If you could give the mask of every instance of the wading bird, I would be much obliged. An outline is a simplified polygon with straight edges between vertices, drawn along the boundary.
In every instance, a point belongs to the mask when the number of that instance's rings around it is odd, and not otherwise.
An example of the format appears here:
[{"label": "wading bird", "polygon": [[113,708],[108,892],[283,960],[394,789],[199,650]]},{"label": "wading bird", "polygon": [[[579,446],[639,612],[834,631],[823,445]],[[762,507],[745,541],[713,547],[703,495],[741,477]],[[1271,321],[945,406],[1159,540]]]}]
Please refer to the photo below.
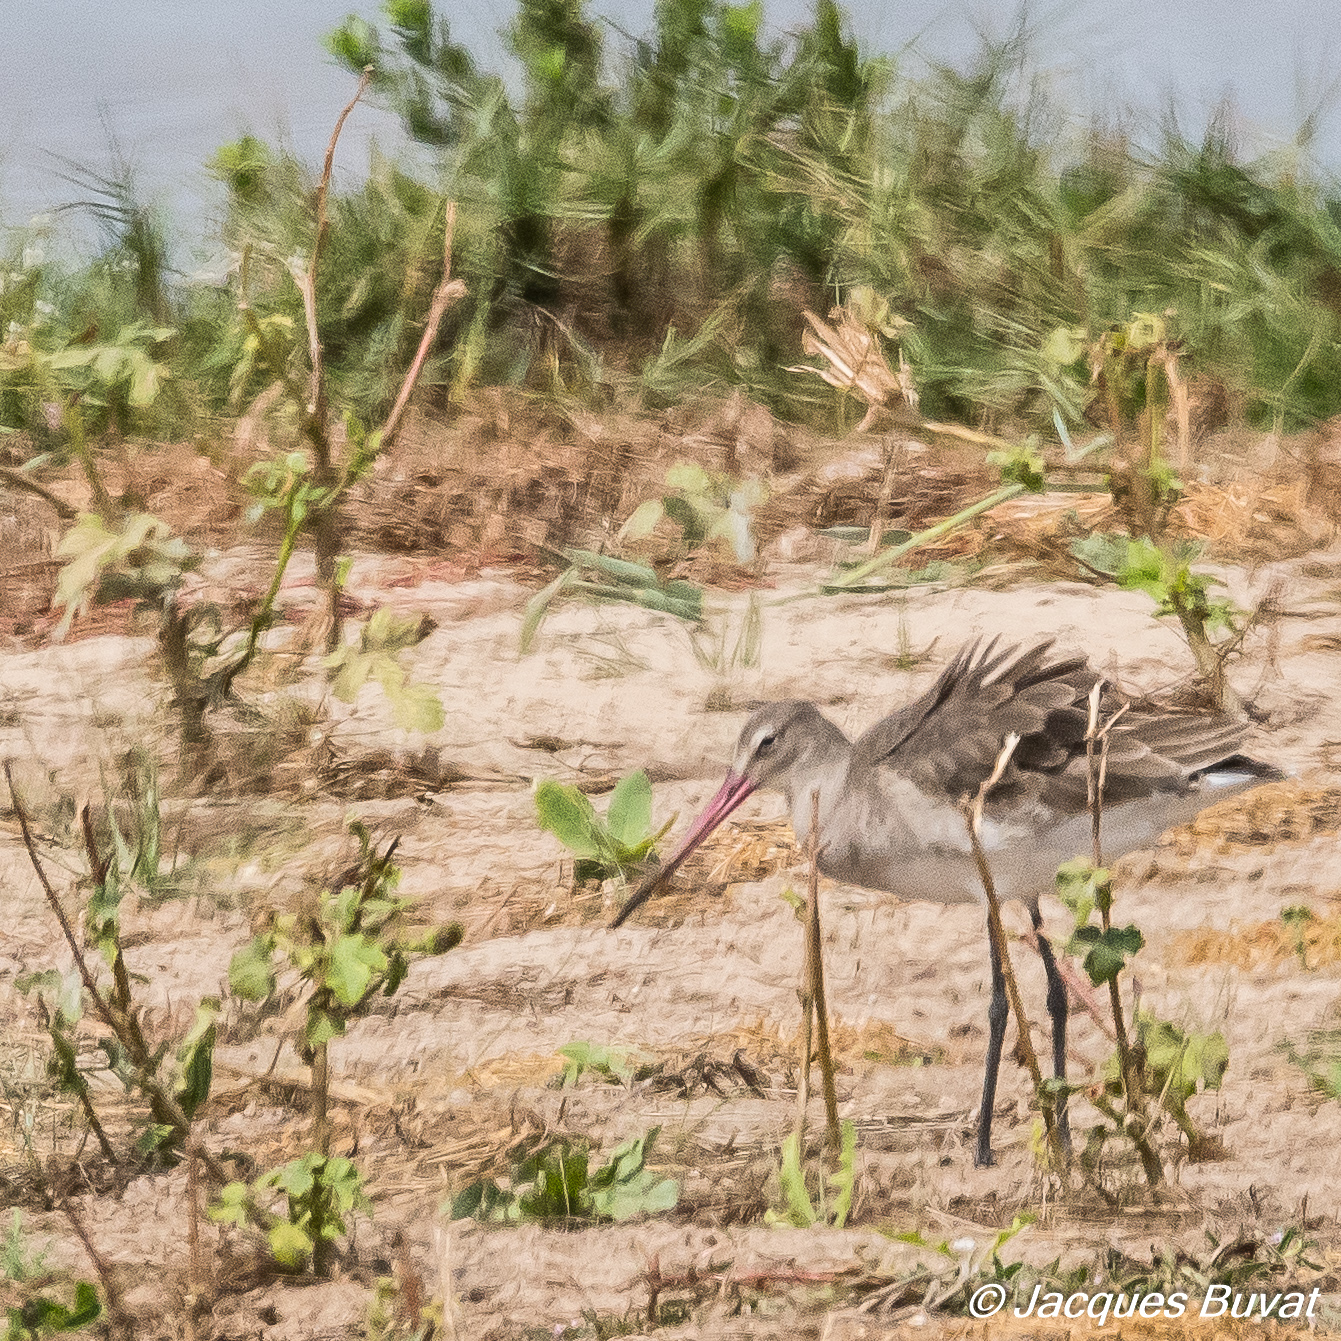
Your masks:
[{"label": "wading bird", "polygon": [[[906,898],[953,904],[984,899],[963,806],[991,775],[1008,736],[1020,737],[1003,775],[986,797],[980,838],[999,899],[1018,898],[1028,907],[1047,978],[1055,1076],[1064,1079],[1067,994],[1050,945],[1043,933],[1038,898],[1053,888],[1058,865],[1091,849],[1090,764],[1086,746],[1092,689],[1102,679],[1081,656],[1053,656],[1051,640],[1028,646],[1001,646],[999,640],[966,645],[924,695],[851,741],[809,701],[781,701],[756,710],[741,731],[735,759],[724,783],[668,860],[639,886],[612,922],[617,927],[754,791],[775,789],[785,794],[798,843],[808,840],[814,791],[819,793],[820,871],[831,878]],[[1110,858],[1149,845],[1165,830],[1191,818],[1214,801],[1281,774],[1239,753],[1245,725],[1224,715],[1129,708],[1114,719],[1123,700],[1105,688],[1099,707],[1109,726],[1102,797],[1103,847]],[[991,1120],[1008,1008],[1001,965],[990,935],[992,980],[988,1048],[975,1158],[977,1165],[991,1165]]]}]

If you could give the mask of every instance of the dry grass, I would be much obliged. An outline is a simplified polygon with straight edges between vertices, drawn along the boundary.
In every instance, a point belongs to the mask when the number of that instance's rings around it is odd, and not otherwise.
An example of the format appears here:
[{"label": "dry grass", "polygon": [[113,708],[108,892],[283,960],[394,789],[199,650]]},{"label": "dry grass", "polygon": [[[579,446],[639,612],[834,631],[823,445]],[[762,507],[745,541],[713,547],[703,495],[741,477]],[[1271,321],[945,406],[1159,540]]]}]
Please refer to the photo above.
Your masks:
[{"label": "dry grass", "polygon": [[1293,779],[1265,784],[1209,807],[1190,823],[1171,831],[1169,839],[1184,856],[1201,845],[1223,849],[1269,847],[1280,842],[1302,842],[1341,831],[1341,786],[1311,786]]},{"label": "dry grass", "polygon": [[1246,971],[1261,969],[1297,959],[1309,970],[1341,963],[1341,911],[1322,916],[1314,915],[1289,920],[1277,919],[1244,926],[1233,925],[1226,931],[1205,928],[1179,933],[1174,940],[1169,954],[1178,962],[1193,965],[1229,965]]}]

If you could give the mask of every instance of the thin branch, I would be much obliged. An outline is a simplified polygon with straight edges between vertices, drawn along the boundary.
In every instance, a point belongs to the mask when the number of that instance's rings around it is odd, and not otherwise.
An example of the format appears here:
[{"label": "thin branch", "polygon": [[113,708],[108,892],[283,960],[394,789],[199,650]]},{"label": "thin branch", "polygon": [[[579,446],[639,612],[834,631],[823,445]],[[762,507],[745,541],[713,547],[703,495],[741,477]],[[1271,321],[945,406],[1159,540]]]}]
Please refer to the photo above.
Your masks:
[{"label": "thin branch", "polygon": [[85,1250],[86,1254],[93,1266],[103,1290],[112,1335],[125,1341],[132,1341],[135,1335],[133,1320],[125,1309],[120,1289],[113,1278],[109,1265],[94,1245],[85,1225],[69,1200],[61,1200],[59,1208],[66,1217]]},{"label": "thin branch", "polygon": [[414,359],[403,381],[395,402],[383,426],[382,433],[382,445],[384,449],[394,443],[401,426],[401,419],[448,307],[465,295],[467,291],[464,281],[451,278],[452,254],[457,207],[455,200],[447,203],[444,239],[442,277],[433,295],[423,334]]},{"label": "thin branch", "polygon": [[979,788],[975,797],[965,799],[963,804],[973,856],[985,894],[988,908],[988,927],[1001,968],[1010,1005],[1017,1021],[1020,1049],[1038,1096],[1045,1127],[1047,1141],[1056,1169],[1065,1168],[1066,1158],[1056,1120],[1055,1100],[1045,1089],[1040,1066],[1033,1046],[1030,1028],[1009,955],[1007,939],[1001,919],[999,901],[980,835],[986,797],[1002,778],[1020,740],[1018,733],[1011,733],[1005,738],[992,772]]},{"label": "thin branch", "polygon": [[355,94],[339,115],[328,143],[316,200],[317,227],[311,257],[306,271],[293,275],[302,295],[309,340],[310,371],[308,413],[324,420],[322,412],[324,398],[322,356],[322,348],[318,331],[316,309],[316,281],[320,259],[328,231],[327,203],[336,147],[345,122],[369,86],[374,73],[371,65],[363,70]]},{"label": "thin branch", "polygon": [[[823,971],[818,889],[819,871],[818,863],[822,845],[819,840],[819,791],[814,789],[811,796],[811,825],[806,847],[809,865],[808,898],[805,945],[806,983],[816,1025],[816,1041],[825,1103],[827,1140],[832,1150],[837,1153],[841,1148],[841,1132],[838,1114],[833,1063],[830,1044]],[[805,1064],[808,1072],[810,1058],[807,1054]]]},{"label": "thin branch", "polygon": [[[1129,1041],[1117,974],[1107,981],[1127,1117],[1120,1126],[1133,1140],[1151,1187],[1163,1181],[1162,1164],[1148,1137],[1149,1122],[1145,1112],[1141,1072]],[[1087,730],[1085,739],[1088,770],[1087,799],[1091,814],[1092,860],[1096,869],[1102,867],[1101,823],[1103,790],[1105,785],[1111,730],[1130,707],[1124,703],[1105,724],[1100,725],[1100,705],[1105,682],[1097,680],[1089,693]],[[1111,929],[1111,901],[1106,898],[1101,904],[1101,921],[1105,934]]]},{"label": "thin branch", "polygon": [[74,521],[79,515],[78,509],[69,504],[42,485],[19,470],[10,467],[0,466],[0,481],[16,489],[28,492],[40,498],[51,506],[62,521]]},{"label": "thin branch", "polygon": [[[127,1050],[136,1069],[136,1081],[150,1102],[160,1120],[166,1120],[184,1141],[190,1138],[191,1124],[174,1096],[153,1077],[150,1071],[150,1060],[140,1031],[128,1023],[130,1013],[117,1010],[99,989],[68,917],[40,862],[26,812],[13,781],[10,761],[5,760],[3,768],[24,843],[30,861],[72,953],[77,970],[94,1011],[112,1033]],[[221,1185],[231,1180],[218,1158],[201,1148],[200,1154],[211,1178]]]}]

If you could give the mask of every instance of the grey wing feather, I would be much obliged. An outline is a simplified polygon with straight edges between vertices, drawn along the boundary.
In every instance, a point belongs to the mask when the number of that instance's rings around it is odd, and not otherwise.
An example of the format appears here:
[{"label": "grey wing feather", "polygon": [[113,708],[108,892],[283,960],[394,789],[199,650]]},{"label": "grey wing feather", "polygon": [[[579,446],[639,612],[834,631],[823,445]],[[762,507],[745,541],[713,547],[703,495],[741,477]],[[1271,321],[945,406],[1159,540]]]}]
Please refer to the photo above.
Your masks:
[{"label": "grey wing feather", "polygon": [[[1022,647],[977,641],[961,649],[926,695],[870,728],[854,745],[854,767],[886,767],[909,778],[923,792],[953,800],[974,794],[991,773],[1007,735],[1020,736],[1012,762],[991,798],[1000,804],[1030,792],[1052,808],[1072,813],[1086,809],[1089,768],[1085,744],[1088,721],[1088,695],[1100,677],[1081,656],[1052,656],[1052,640]],[[1104,799],[1118,801],[1187,787],[1190,775],[1236,754],[1244,727],[1229,717],[1135,711],[1124,714],[1110,732]],[[1102,720],[1110,718],[1123,701],[1107,691],[1101,704]]]}]

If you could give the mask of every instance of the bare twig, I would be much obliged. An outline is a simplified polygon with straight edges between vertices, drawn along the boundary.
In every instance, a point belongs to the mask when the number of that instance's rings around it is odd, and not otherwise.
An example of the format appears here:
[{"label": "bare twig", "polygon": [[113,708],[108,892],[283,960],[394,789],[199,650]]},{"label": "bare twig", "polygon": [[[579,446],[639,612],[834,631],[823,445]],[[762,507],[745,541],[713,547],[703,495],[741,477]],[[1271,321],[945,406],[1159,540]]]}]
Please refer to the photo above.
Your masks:
[{"label": "bare twig", "polygon": [[303,298],[309,342],[310,372],[307,412],[324,420],[324,396],[322,352],[316,317],[316,278],[329,227],[327,203],[336,147],[345,122],[367,89],[373,76],[372,66],[363,70],[355,94],[337,118],[326,152],[316,200],[316,232],[311,257],[306,271],[294,275]]},{"label": "bare twig", "polygon": [[[805,952],[807,989],[816,1024],[816,1041],[826,1113],[826,1128],[827,1140],[832,1151],[837,1152],[841,1149],[841,1133],[838,1115],[833,1063],[830,1043],[823,971],[818,889],[819,871],[818,862],[822,846],[819,840],[819,791],[814,790],[811,797],[811,825],[806,846],[809,869]],[[808,1072],[809,1060],[808,1054],[804,1063]]]},{"label": "bare twig", "polygon": [[336,562],[339,546],[339,530],[336,506],[337,474],[332,460],[321,341],[317,321],[317,274],[329,227],[327,203],[336,147],[345,121],[370,84],[374,72],[370,66],[363,71],[355,94],[337,119],[326,152],[316,200],[316,230],[311,256],[305,269],[294,266],[289,270],[302,298],[308,336],[310,368],[308,390],[304,406],[304,432],[312,445],[315,461],[314,484],[328,495],[325,503],[311,512],[310,525],[314,540],[318,583],[327,591],[326,650],[331,653],[339,646],[341,623],[339,605],[340,585],[336,578]]},{"label": "bare twig", "polygon": [[19,470],[10,467],[0,466],[0,481],[16,489],[28,492],[40,498],[51,506],[62,521],[73,521],[78,517],[79,511],[42,485]]},{"label": "bare twig", "polygon": [[321,1043],[314,1047],[311,1065],[312,1083],[311,1090],[313,1122],[313,1143],[322,1155],[330,1155],[331,1127],[328,1114],[329,1099],[328,1084],[329,1071],[327,1044]]},{"label": "bare twig", "polygon": [[1045,1127],[1047,1142],[1057,1170],[1065,1168],[1066,1156],[1056,1118],[1055,1101],[1045,1088],[1027,1017],[1009,956],[1007,940],[1001,918],[999,901],[980,835],[984,807],[987,795],[1001,779],[1019,743],[1019,734],[1011,733],[1004,741],[991,774],[982,784],[973,798],[965,798],[964,807],[972,852],[987,901],[989,933],[1000,965],[1010,1005],[1017,1022],[1020,1050],[1038,1096]]},{"label": "bare twig", "polygon": [[465,282],[451,277],[453,245],[457,206],[455,200],[447,203],[444,239],[442,277],[433,295],[423,334],[414,359],[403,381],[395,402],[382,428],[382,447],[386,448],[393,444],[399,432],[404,412],[448,307],[466,294]]},{"label": "bare twig", "polygon": [[[37,852],[26,812],[14,784],[10,762],[5,760],[3,769],[28,856],[73,956],[76,967],[94,1012],[126,1049],[136,1073],[136,1082],[149,1100],[157,1120],[171,1126],[184,1142],[190,1138],[191,1123],[174,1096],[152,1075],[152,1059],[131,1011],[120,1009],[99,989],[82,948],[60,900],[46,875]],[[202,1149],[200,1155],[212,1180],[221,1185],[231,1180],[221,1162],[213,1155]]]},{"label": "bare twig", "polygon": [[852,1279],[858,1274],[851,1269],[821,1270],[793,1269],[760,1270],[751,1272],[734,1272],[727,1263],[719,1266],[710,1264],[706,1270],[691,1267],[683,1273],[666,1276],[660,1272],[659,1253],[651,1257],[642,1278],[648,1289],[648,1322],[655,1326],[658,1320],[658,1305],[660,1294],[669,1291],[684,1291],[712,1285],[721,1293],[732,1288],[764,1289],[769,1287],[802,1284],[830,1284]]},{"label": "bare twig", "polygon": [[[1108,983],[1116,1046],[1124,1092],[1126,1116],[1121,1125],[1134,1142],[1149,1183],[1153,1188],[1163,1181],[1162,1164],[1148,1137],[1149,1123],[1145,1110],[1141,1069],[1130,1043],[1117,976],[1113,975]],[[1099,679],[1090,690],[1086,738],[1088,804],[1091,814],[1092,858],[1095,868],[1102,868],[1101,819],[1111,730],[1129,708],[1124,703],[1105,724],[1100,724],[1100,708],[1104,682]],[[1101,921],[1105,934],[1111,929],[1111,901],[1105,898],[1101,904]]]},{"label": "bare twig", "polygon": [[70,1201],[66,1199],[61,1201],[60,1208],[80,1241],[98,1277],[104,1296],[112,1336],[119,1341],[133,1341],[135,1334],[133,1320],[125,1309],[120,1289],[113,1278],[109,1265],[95,1246],[81,1218]]}]

